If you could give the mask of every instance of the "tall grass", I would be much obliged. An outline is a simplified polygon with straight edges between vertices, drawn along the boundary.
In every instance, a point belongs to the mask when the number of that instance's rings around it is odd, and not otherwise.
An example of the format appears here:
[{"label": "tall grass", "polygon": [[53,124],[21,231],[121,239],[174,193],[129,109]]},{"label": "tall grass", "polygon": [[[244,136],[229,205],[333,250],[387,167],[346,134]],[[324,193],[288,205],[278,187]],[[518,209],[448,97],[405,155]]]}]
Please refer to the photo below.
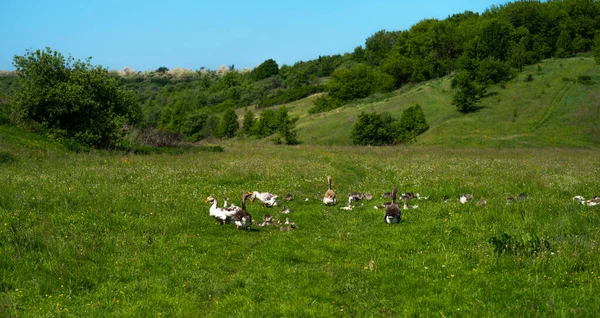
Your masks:
[{"label": "tall grass", "polygon": [[[171,155],[163,154],[142,156],[94,154],[65,155],[40,158],[17,155],[17,160],[0,167],[0,316],[340,316],[346,314],[353,316],[504,316],[527,315],[590,316],[599,315],[600,256],[599,207],[586,207],[571,200],[574,195],[600,195],[598,150],[444,150],[428,148],[276,147],[238,145],[221,152],[206,152]],[[288,217],[299,226],[283,233],[278,227],[253,227],[252,232],[238,231],[231,225],[218,225],[209,217],[206,196],[227,197],[239,205],[242,191],[269,191],[280,195],[293,194]],[[429,196],[429,200],[412,201],[418,208],[403,211],[403,222],[396,226],[383,223],[383,212],[374,208],[393,187]],[[347,212],[319,202],[325,191],[328,174],[341,202],[350,191],[371,192],[376,198]],[[247,209],[259,222],[265,212],[283,219],[276,208],[269,209],[253,203]],[[460,193],[473,193],[475,200],[487,199],[486,207],[457,202]],[[527,192],[528,200],[507,204],[506,197]],[[442,202],[445,195],[451,196],[447,204]]]}]

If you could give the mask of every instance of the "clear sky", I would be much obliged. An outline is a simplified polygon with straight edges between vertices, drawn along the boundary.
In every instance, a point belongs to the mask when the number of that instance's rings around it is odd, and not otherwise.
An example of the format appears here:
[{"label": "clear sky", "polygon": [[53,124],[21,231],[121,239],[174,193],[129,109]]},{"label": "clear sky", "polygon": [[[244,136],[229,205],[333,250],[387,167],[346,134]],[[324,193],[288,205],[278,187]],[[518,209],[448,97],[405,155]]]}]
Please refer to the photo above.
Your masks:
[{"label": "clear sky", "polygon": [[380,30],[405,30],[425,18],[444,19],[452,14],[467,11],[482,12],[491,6],[509,2],[493,0],[454,1],[442,0],[362,0],[305,0],[301,1],[229,0],[198,1],[188,0],[37,0],[0,0],[0,69],[13,70],[12,60],[14,55],[24,55],[27,49],[41,49],[48,47],[78,59],[92,57],[92,64],[118,70],[127,66],[139,71],[156,69],[161,66],[171,68],[182,67],[196,70],[203,66],[211,69],[233,64],[239,69],[244,67],[253,68],[271,57],[280,65],[315,59],[320,55],[342,54],[353,51],[356,46],[364,44],[366,38]]}]

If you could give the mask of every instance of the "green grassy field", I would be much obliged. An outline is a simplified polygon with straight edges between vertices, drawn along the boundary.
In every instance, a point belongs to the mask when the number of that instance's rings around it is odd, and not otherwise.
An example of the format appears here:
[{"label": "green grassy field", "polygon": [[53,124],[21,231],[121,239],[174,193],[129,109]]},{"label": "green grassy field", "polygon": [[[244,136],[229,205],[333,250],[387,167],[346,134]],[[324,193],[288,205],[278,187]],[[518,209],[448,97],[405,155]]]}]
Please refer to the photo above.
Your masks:
[{"label": "green grassy field", "polygon": [[[134,316],[442,316],[600,316],[600,230],[600,206],[586,207],[571,200],[574,195],[600,195],[598,150],[567,149],[447,149],[420,147],[328,147],[316,146],[279,147],[256,145],[231,145],[222,153],[205,152],[168,155],[69,154],[46,147],[43,154],[35,146],[16,152],[17,146],[0,149],[13,154],[17,161],[0,162],[0,316]],[[283,233],[276,227],[237,231],[233,225],[217,225],[209,216],[206,196],[229,197],[238,205],[242,192],[252,190],[294,194],[289,217],[299,227]],[[392,186],[429,196],[429,200],[413,201],[420,207],[403,211],[403,223],[391,226],[383,222],[383,211],[372,208]],[[326,175],[331,175],[340,202],[352,191],[369,191],[376,198],[347,212],[319,202],[326,189]],[[269,209],[254,203],[247,208],[258,222],[266,212],[282,219],[277,208]],[[529,199],[508,205],[505,197],[527,192]],[[473,193],[475,201],[463,205],[457,201],[460,193]],[[488,201],[485,207],[475,205],[482,198]],[[443,204],[444,194],[452,199]]]},{"label": "green grassy field", "polygon": [[[527,67],[513,79],[504,85],[492,85],[488,90],[488,95],[479,102],[481,109],[474,113],[462,114],[450,103],[456,90],[451,88],[451,77],[446,77],[414,85],[407,85],[392,93],[368,98],[325,113],[309,115],[307,110],[312,107],[315,96],[287,104],[290,115],[299,117],[297,124],[299,140],[306,144],[325,145],[351,145],[350,131],[360,111],[387,111],[399,119],[404,109],[419,103],[431,128],[417,138],[417,145],[441,147],[483,147],[487,148],[558,147],[590,147],[597,148],[600,142],[600,65],[596,65],[592,57],[583,56],[564,59],[549,59]],[[583,75],[591,76],[593,84],[589,85],[578,83],[577,78]],[[525,81],[530,73],[534,81]],[[239,118],[243,117],[243,109],[239,109]]]}]

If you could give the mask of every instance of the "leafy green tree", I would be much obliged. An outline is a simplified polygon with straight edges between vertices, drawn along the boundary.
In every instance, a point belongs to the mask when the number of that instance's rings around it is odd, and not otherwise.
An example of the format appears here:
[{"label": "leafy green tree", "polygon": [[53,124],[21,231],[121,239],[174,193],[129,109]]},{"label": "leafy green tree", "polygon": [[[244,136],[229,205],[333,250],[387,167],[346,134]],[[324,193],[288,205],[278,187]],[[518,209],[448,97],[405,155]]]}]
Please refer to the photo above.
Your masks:
[{"label": "leafy green tree", "polygon": [[212,115],[209,115],[206,121],[202,135],[206,138],[211,137],[220,137],[219,130],[219,129],[221,118],[215,114],[210,114]]},{"label": "leafy green tree", "polygon": [[596,31],[593,42],[593,44],[592,48],[594,57],[597,64],[600,64],[600,31]]},{"label": "leafy green tree", "polygon": [[242,128],[241,131],[242,134],[248,136],[252,134],[254,132],[252,131],[255,124],[255,119],[254,114],[251,110],[247,110],[243,118]]},{"label": "leafy green tree", "polygon": [[358,120],[354,125],[351,132],[351,137],[354,145],[370,145],[377,146],[389,144],[393,144],[398,135],[398,132],[394,125],[395,121],[390,114],[386,112],[380,113],[375,112],[371,113],[367,113],[363,111],[358,116]]},{"label": "leafy green tree", "polygon": [[14,56],[13,63],[22,84],[22,89],[16,93],[14,100],[24,120],[37,123],[48,129],[52,134],[68,138],[94,147],[111,147],[119,144],[124,134],[124,124],[138,124],[142,118],[141,108],[133,92],[120,89],[117,80],[108,76],[108,70],[100,66],[91,66],[91,58],[82,61],[64,57],[61,53],[47,48],[44,50],[28,51],[22,56]]},{"label": "leafy green tree", "polygon": [[556,45],[556,56],[560,58],[564,58],[566,57],[570,54],[571,40],[571,36],[569,31],[565,29],[563,29],[560,34],[557,40]]},{"label": "leafy green tree", "polygon": [[399,88],[410,80],[413,70],[411,60],[407,57],[396,52],[392,52],[385,60],[381,66],[381,70],[385,73],[393,77],[395,81],[394,83],[394,87]]},{"label": "leafy green tree", "polygon": [[272,59],[268,59],[261,64],[257,67],[251,72],[251,77],[256,81],[264,79],[269,77],[274,76],[279,74],[279,68],[277,62]]},{"label": "leafy green tree", "polygon": [[254,129],[254,135],[258,136],[259,138],[263,138],[267,136],[271,135],[276,131],[277,127],[276,116],[274,111],[270,109],[265,109],[267,110],[262,111],[259,118],[256,122]]},{"label": "leafy green tree", "polygon": [[232,108],[225,111],[220,123],[220,130],[219,135],[224,138],[230,138],[234,137],[239,128],[238,118],[235,112]]},{"label": "leafy green tree", "polygon": [[504,62],[507,59],[511,35],[513,28],[511,24],[503,20],[495,19],[489,22],[483,27],[481,39],[482,46],[481,47],[483,55],[482,57],[493,57]]},{"label": "leafy green tree", "polygon": [[187,136],[191,137],[192,140],[196,141],[204,137],[203,133],[208,120],[208,116],[205,112],[197,111],[188,115],[185,123],[182,128],[182,133]]},{"label": "leafy green tree", "polygon": [[424,114],[420,105],[416,103],[416,105],[410,107],[403,111],[399,124],[399,133],[402,141],[407,141],[414,140],[416,136],[426,131],[429,127],[425,118]]},{"label": "leafy green tree", "polygon": [[378,66],[384,58],[391,50],[394,45],[399,33],[398,31],[393,31],[389,32],[385,30],[380,30],[365,40],[365,57],[368,64],[372,66]]},{"label": "leafy green tree", "polygon": [[452,104],[456,106],[460,112],[466,113],[475,111],[477,108],[477,104],[486,92],[486,85],[476,82],[474,73],[467,71],[461,71],[457,76],[456,83],[458,90],[453,97]]},{"label": "leafy green tree", "polygon": [[284,138],[285,144],[290,145],[298,144],[299,142],[297,139],[297,134],[294,128],[297,118],[293,119],[289,117],[287,108],[285,106],[281,106],[278,110],[275,115],[275,121],[277,126],[276,131],[280,136]]},{"label": "leafy green tree", "polygon": [[364,98],[375,92],[384,92],[391,91],[394,87],[394,78],[387,74],[375,70],[364,64],[358,64],[350,68],[346,69],[341,68],[336,70],[331,76],[331,80],[327,85],[327,89],[330,97],[341,102],[346,102],[360,98]]},{"label": "leafy green tree", "polygon": [[167,67],[163,66],[160,67],[154,72],[159,73],[165,73],[169,71],[169,69]]}]

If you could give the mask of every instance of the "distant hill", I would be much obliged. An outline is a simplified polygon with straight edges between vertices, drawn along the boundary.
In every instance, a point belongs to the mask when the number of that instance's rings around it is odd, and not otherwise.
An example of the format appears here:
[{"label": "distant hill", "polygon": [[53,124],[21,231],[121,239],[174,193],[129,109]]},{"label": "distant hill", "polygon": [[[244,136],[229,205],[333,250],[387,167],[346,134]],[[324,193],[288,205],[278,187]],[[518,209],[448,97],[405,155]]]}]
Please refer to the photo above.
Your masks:
[{"label": "distant hill", "polygon": [[[596,65],[593,58],[584,56],[564,59],[547,59],[537,64],[528,66],[514,78],[505,84],[491,86],[486,97],[478,104],[482,107],[474,113],[462,114],[450,103],[455,90],[451,88],[451,75],[415,85],[407,85],[389,94],[373,96],[325,113],[309,115],[308,111],[317,95],[284,105],[289,109],[289,115],[300,117],[296,125],[299,139],[306,144],[329,145],[351,145],[350,132],[358,114],[362,111],[390,112],[394,117],[399,118],[403,110],[415,104],[420,104],[431,128],[418,137],[415,145],[454,147],[600,147],[600,65]],[[591,83],[584,84],[577,78],[588,75],[591,79]],[[532,74],[532,81],[527,81],[528,74]]]}]

